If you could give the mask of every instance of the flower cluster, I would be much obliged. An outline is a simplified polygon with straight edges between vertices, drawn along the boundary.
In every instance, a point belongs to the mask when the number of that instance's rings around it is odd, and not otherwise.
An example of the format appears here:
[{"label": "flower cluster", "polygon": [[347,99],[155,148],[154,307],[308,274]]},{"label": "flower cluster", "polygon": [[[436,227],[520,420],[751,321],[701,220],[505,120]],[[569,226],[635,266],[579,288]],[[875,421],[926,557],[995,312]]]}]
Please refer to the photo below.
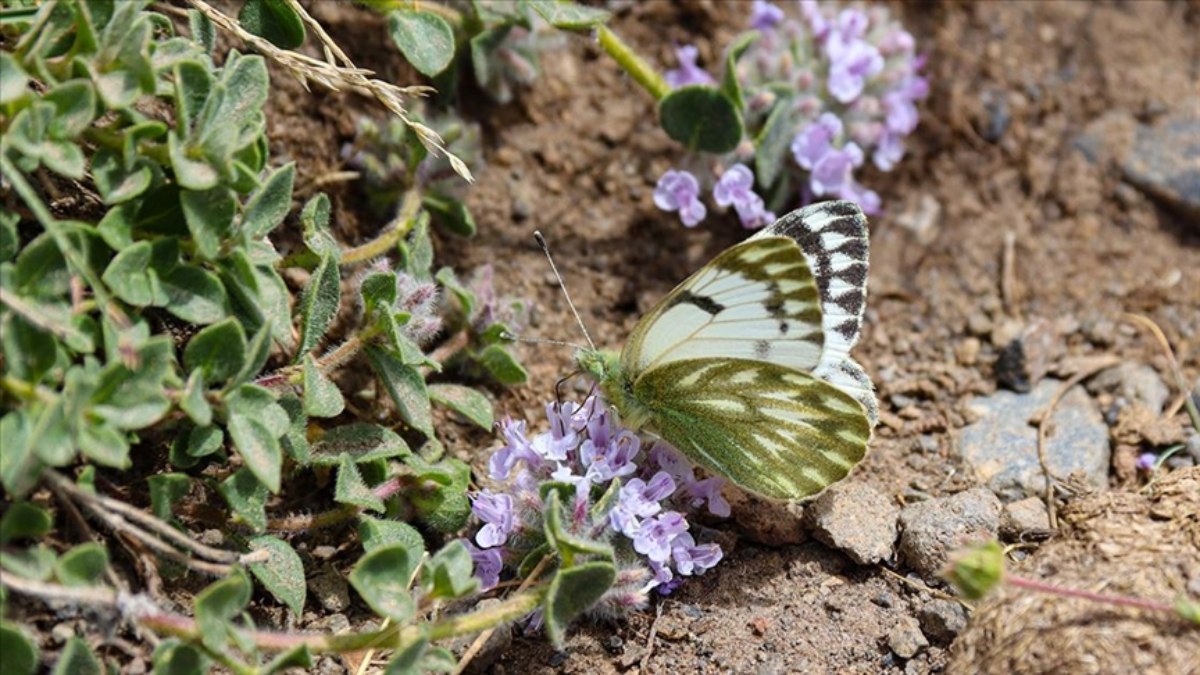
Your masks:
[{"label": "flower cluster", "polygon": [[570,534],[611,545],[616,553],[619,570],[617,582],[598,604],[599,611],[618,612],[643,606],[651,589],[667,594],[681,582],[681,577],[704,573],[721,559],[723,553],[716,543],[697,543],[686,514],[703,507],[716,516],[727,517],[731,508],[721,495],[722,478],[696,479],[690,464],[672,448],[660,441],[644,445],[642,437],[621,426],[614,411],[595,396],[582,403],[547,404],[548,431],[530,436],[524,421],[504,420],[498,425],[505,444],[489,458],[488,473],[497,488],[482,490],[472,497],[472,512],[480,524],[468,546],[476,565],[476,575],[487,589],[497,584],[504,567],[515,568],[544,542],[543,521],[547,485],[565,486],[574,496],[566,509]]},{"label": "flower cluster", "polygon": [[[869,215],[881,211],[880,195],[861,184],[854,174],[868,162],[881,171],[890,171],[905,156],[905,139],[919,123],[916,102],[929,95],[928,81],[921,73],[925,58],[916,54],[914,38],[882,7],[840,9],[811,0],[800,0],[798,16],[790,16],[780,7],[764,0],[755,0],[750,6],[749,26],[759,34],[736,63],[736,76],[746,99],[744,114],[749,140],[715,164],[731,169],[715,172],[714,199],[719,206],[733,206],[744,226],[755,229],[774,219],[754,190],[754,177],[744,165],[760,153],[792,160],[760,177],[759,185],[777,207],[792,200],[787,185],[801,184],[800,201],[837,197],[857,202]],[[678,211],[685,225],[694,226],[704,218],[703,204],[698,201],[705,172],[671,171],[662,177],[655,192],[655,204],[663,210]],[[713,83],[714,78],[696,64],[696,48],[685,45],[675,50],[681,67],[666,74],[670,86]],[[781,115],[787,148],[763,147],[781,135],[761,133],[769,121],[778,125]],[[799,179],[785,184],[785,172]]]}]

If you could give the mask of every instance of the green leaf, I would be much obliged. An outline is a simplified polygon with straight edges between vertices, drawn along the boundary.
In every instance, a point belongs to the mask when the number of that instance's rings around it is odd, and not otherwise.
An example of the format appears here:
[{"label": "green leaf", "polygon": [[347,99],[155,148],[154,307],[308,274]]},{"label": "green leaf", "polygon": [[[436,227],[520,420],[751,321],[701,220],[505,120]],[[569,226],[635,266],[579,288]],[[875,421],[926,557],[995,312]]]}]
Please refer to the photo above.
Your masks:
[{"label": "green leaf", "polygon": [[[11,261],[17,254],[20,248],[20,240],[17,228],[20,218],[17,214],[0,207],[0,262]],[[4,56],[4,52],[0,52],[0,56]]]},{"label": "green leaf", "polygon": [[237,198],[234,191],[224,186],[219,186],[205,190],[194,190],[186,189],[180,192],[180,201],[188,229],[192,236],[200,255],[206,259],[213,260],[219,257],[221,244],[231,234],[237,206]]},{"label": "green leaf", "polygon": [[303,231],[303,237],[305,244],[312,252],[321,257],[332,257],[340,261],[341,251],[340,247],[329,231],[329,222],[331,210],[330,200],[325,193],[321,192],[310,198],[301,211],[300,220]]},{"label": "green leaf", "polygon": [[251,33],[267,40],[281,49],[292,50],[303,44],[306,38],[305,26],[301,17],[284,0],[247,0],[238,15],[238,22]]},{"label": "green leaf", "polygon": [[164,308],[173,315],[187,322],[200,325],[211,324],[227,316],[231,311],[225,289],[217,276],[200,267],[182,263],[167,272],[158,274],[159,285],[165,299]]},{"label": "green leaf", "polygon": [[325,256],[305,288],[298,304],[301,327],[301,337],[297,352],[297,362],[318,344],[337,312],[340,302],[340,275],[336,258]]},{"label": "green leaf", "polygon": [[143,307],[151,304],[156,296],[162,292],[158,287],[158,278],[150,268],[152,247],[148,241],[140,241],[125,249],[115,256],[103,274],[102,281],[122,300],[138,307]]},{"label": "green leaf", "polygon": [[45,581],[49,579],[55,570],[56,554],[43,543],[25,549],[6,552],[0,559],[0,567],[21,577],[37,581]]},{"label": "green leaf", "polygon": [[0,478],[6,491],[13,497],[21,497],[36,485],[43,466],[37,457],[30,442],[32,427],[27,411],[18,409],[0,416],[0,438],[3,438],[4,451],[0,453]]},{"label": "green leaf", "polygon": [[172,638],[160,642],[153,654],[153,671],[155,675],[203,675],[209,671],[211,661],[202,651],[191,645],[182,643],[176,639]]},{"label": "green leaf", "polygon": [[397,298],[397,280],[394,273],[386,272],[369,273],[363,280],[360,286],[360,293],[366,313],[369,317],[377,311],[390,311]]},{"label": "green leaf", "polygon": [[289,394],[281,397],[278,402],[279,406],[287,413],[289,420],[288,430],[280,439],[281,445],[296,462],[302,466],[308,466],[311,462],[311,449],[307,436],[307,416],[303,413],[302,404],[296,396]]},{"label": "green leaf", "polygon": [[427,583],[430,597],[438,599],[455,599],[464,597],[474,592],[479,588],[480,582],[474,575],[474,565],[468,549],[462,540],[453,540],[431,557],[426,566]]},{"label": "green leaf", "polygon": [[264,325],[260,327],[258,331],[251,340],[247,348],[247,357],[242,367],[230,381],[229,386],[244,384],[259,374],[270,355],[271,343],[271,331],[269,326]]},{"label": "green leaf", "polygon": [[449,231],[459,236],[468,237],[474,236],[477,230],[475,220],[464,202],[454,198],[440,195],[426,194],[423,200],[424,206],[437,216],[438,222]]},{"label": "green leaf", "polygon": [[[557,552],[565,567],[573,567],[576,557],[581,555],[598,556],[613,560],[614,552],[610,544],[599,541],[589,540],[571,533],[563,524],[563,508],[561,498],[563,493],[574,494],[574,487],[567,484],[562,484],[563,490],[548,490],[544,498],[546,502],[543,511],[543,526],[547,542]],[[543,484],[544,489],[549,484]]]},{"label": "green leaf", "polygon": [[684,145],[688,150],[721,154],[729,152],[736,148],[743,135],[743,125],[740,111],[730,99],[715,87],[699,85],[690,85],[678,88],[665,95],[660,101],[659,112],[660,123],[667,135]]},{"label": "green leaf", "polygon": [[241,414],[233,416],[229,421],[228,429],[234,444],[246,466],[271,493],[279,492],[281,478],[282,456],[278,438],[256,419]]},{"label": "green leaf", "polygon": [[258,239],[267,235],[283,222],[290,208],[295,172],[294,162],[279,168],[272,173],[246,204],[242,222],[243,234],[252,239]]},{"label": "green leaf", "polygon": [[173,517],[173,506],[179,503],[189,492],[191,479],[188,475],[180,473],[164,473],[151,476],[148,479],[152,513],[159,519],[170,522]]},{"label": "green leaf", "polygon": [[212,409],[206,398],[206,389],[202,369],[196,369],[191,372],[185,385],[184,391],[179,400],[178,405],[198,427],[206,427],[212,423]]},{"label": "green leaf", "polygon": [[132,164],[126,165],[123,161],[120,153],[107,149],[102,149],[97,152],[92,161],[92,170],[97,189],[105,204],[112,205],[123,203],[143,194],[151,185],[154,175],[151,164],[140,158],[135,158]]},{"label": "green leaf", "polygon": [[81,428],[77,440],[79,450],[88,458],[101,465],[122,469],[128,469],[132,464],[129,455],[129,444],[124,434],[108,424],[94,424]]},{"label": "green leaf", "polygon": [[743,110],[745,105],[740,84],[737,78],[736,63],[749,46],[761,35],[755,31],[749,31],[738,36],[735,40],[727,49],[725,68],[721,84],[721,91],[734,105],[738,111]]},{"label": "green leaf", "polygon": [[108,566],[108,555],[104,546],[96,542],[90,542],[75,546],[59,557],[55,565],[55,577],[66,586],[86,586],[98,583]]},{"label": "green leaf", "polygon": [[208,16],[194,9],[188,9],[188,20],[189,28],[193,41],[201,46],[206,54],[212,54],[215,48],[216,40],[216,31],[214,25]]},{"label": "green leaf", "polygon": [[419,518],[436,531],[443,532],[454,532],[462,528],[470,514],[470,504],[466,494],[470,480],[470,467],[459,460],[451,458],[444,459],[436,464],[431,465],[414,455],[404,460],[416,473],[418,487],[404,494],[415,508]]},{"label": "green leaf", "polygon": [[208,586],[195,597],[194,604],[195,620],[205,646],[214,650],[224,650],[227,645],[231,628],[230,620],[242,612],[251,599],[252,586],[244,571],[235,567],[233,572],[227,577]]},{"label": "green leaf", "polygon": [[426,634],[422,634],[394,652],[384,671],[384,675],[419,675],[424,672],[420,667],[420,662],[428,647],[428,638]]},{"label": "green leaf", "polygon": [[210,383],[223,382],[238,372],[245,362],[246,342],[245,334],[240,323],[231,317],[206,327],[191,338],[184,351],[184,367],[189,371],[199,369],[204,377],[204,381]]},{"label": "green leaf", "polygon": [[13,675],[31,675],[37,671],[39,664],[39,654],[34,642],[20,625],[0,620],[0,652],[3,656],[4,671]]},{"label": "green leaf", "polygon": [[252,538],[249,543],[252,550],[267,549],[271,557],[264,562],[250,564],[249,569],[275,598],[287,605],[297,617],[302,614],[306,596],[305,572],[302,561],[290,544],[277,538],[265,535]]},{"label": "green leaf", "polygon": [[20,501],[11,505],[0,519],[0,544],[6,544],[15,539],[35,538],[40,537],[50,531],[53,525],[53,521],[49,513],[42,507],[29,502]]},{"label": "green leaf", "polygon": [[303,410],[305,414],[314,417],[332,418],[342,413],[345,407],[345,403],[342,394],[336,385],[324,375],[311,354],[305,354],[303,364]]},{"label": "green leaf", "polygon": [[72,141],[90,126],[97,113],[95,92],[90,81],[83,79],[74,79],[55,86],[42,99],[54,105],[56,113],[47,131],[49,137],[57,140]]},{"label": "green leaf", "polygon": [[547,592],[544,609],[545,630],[554,645],[561,648],[564,642],[566,630],[570,623],[590,608],[609,590],[616,578],[616,568],[611,562],[590,562],[567,569],[560,569],[555,575]]},{"label": "green leaf", "polygon": [[335,488],[335,502],[352,505],[364,509],[382,512],[385,508],[383,500],[373,492],[363,479],[354,461],[349,455],[344,454],[340,457]]},{"label": "green leaf", "polygon": [[527,5],[540,15],[543,19],[556,28],[570,30],[588,30],[596,28],[609,20],[611,13],[605,10],[581,5],[574,2],[562,2],[551,0],[526,0]]},{"label": "green leaf", "polygon": [[[181,194],[191,194],[195,191],[225,190],[219,186],[221,177],[216,168],[202,154],[180,139],[173,129],[168,135],[168,150],[172,169],[179,187],[184,188]],[[188,221],[187,226],[197,228],[205,238],[201,246],[207,258],[215,256],[215,248],[214,241],[219,233],[204,231],[208,224],[200,208],[196,206],[192,219],[196,222]],[[220,221],[214,219],[214,229]]]},{"label": "green leaf", "polygon": [[105,670],[100,662],[83,639],[77,636],[72,635],[68,640],[52,671],[52,675],[105,675]]},{"label": "green leaf", "polygon": [[794,135],[791,123],[790,114],[793,99],[789,97],[779,97],[773,106],[755,141],[755,150],[754,157],[757,181],[762,186],[773,185],[786,164],[791,141]]},{"label": "green leaf", "polygon": [[491,429],[494,422],[491,403],[483,394],[476,390],[468,387],[452,384],[433,384],[428,386],[430,400],[434,403],[450,409],[458,413],[474,424],[486,430]]},{"label": "green leaf", "polygon": [[395,10],[388,15],[389,30],[393,40],[410,63],[421,73],[429,77],[434,76],[446,69],[453,58],[455,50],[454,34],[448,23],[439,16],[430,12],[407,10]]},{"label": "green leaf", "polygon": [[242,521],[255,532],[260,532],[266,529],[267,521],[265,506],[270,493],[248,468],[242,468],[224,480],[219,487],[219,491],[229,504],[231,508]]},{"label": "green leaf", "polygon": [[187,455],[194,457],[203,457],[218,452],[224,445],[224,433],[218,426],[199,426],[192,429],[189,433],[187,441]]},{"label": "green leaf", "polygon": [[501,344],[492,344],[483,349],[478,355],[477,360],[490,376],[498,382],[507,386],[513,386],[525,383],[528,377],[527,371]]},{"label": "green leaf", "polygon": [[403,364],[391,353],[374,346],[367,346],[365,352],[372,367],[394,402],[401,417],[408,425],[428,436],[433,436],[432,419],[429,398],[423,376],[416,368]]},{"label": "green leaf", "polygon": [[63,412],[63,400],[60,396],[51,403],[40,406],[40,414],[36,415],[29,442],[39,460],[51,466],[62,466],[74,460],[76,453],[71,431]]},{"label": "green leaf", "polygon": [[413,551],[418,555],[423,555],[425,546],[423,538],[415,528],[407,523],[398,521],[374,518],[362,514],[359,518],[358,532],[365,551],[369,552],[382,547],[395,544],[400,544]]},{"label": "green leaf", "polygon": [[6,105],[13,102],[26,95],[31,93],[27,87],[29,79],[19,63],[8,51],[0,52],[0,105]]},{"label": "green leaf", "polygon": [[329,429],[312,447],[312,464],[319,466],[332,466],[340,463],[343,455],[348,456],[357,463],[366,463],[378,460],[406,456],[412,453],[404,439],[386,427],[369,423],[352,423]]},{"label": "green leaf", "polygon": [[424,281],[430,279],[430,271],[433,261],[433,244],[430,236],[429,223],[430,218],[428,212],[422,211],[418,216],[409,235],[400,245],[402,269],[419,280]]},{"label": "green leaf", "polygon": [[365,554],[355,566],[349,577],[350,583],[369,606],[379,615],[399,623],[406,623],[415,613],[415,605],[409,585],[414,573],[421,561],[423,550],[399,544],[395,544],[375,549]]}]

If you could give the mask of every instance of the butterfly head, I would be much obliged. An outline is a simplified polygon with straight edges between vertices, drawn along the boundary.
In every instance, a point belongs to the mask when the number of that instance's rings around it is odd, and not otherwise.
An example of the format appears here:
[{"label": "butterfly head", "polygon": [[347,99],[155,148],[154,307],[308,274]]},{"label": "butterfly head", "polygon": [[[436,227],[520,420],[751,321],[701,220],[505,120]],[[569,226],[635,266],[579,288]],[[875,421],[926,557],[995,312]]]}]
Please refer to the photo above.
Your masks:
[{"label": "butterfly head", "polygon": [[587,348],[580,348],[576,355],[576,363],[581,370],[603,386],[607,382],[617,377],[620,369],[619,356],[616,352]]}]

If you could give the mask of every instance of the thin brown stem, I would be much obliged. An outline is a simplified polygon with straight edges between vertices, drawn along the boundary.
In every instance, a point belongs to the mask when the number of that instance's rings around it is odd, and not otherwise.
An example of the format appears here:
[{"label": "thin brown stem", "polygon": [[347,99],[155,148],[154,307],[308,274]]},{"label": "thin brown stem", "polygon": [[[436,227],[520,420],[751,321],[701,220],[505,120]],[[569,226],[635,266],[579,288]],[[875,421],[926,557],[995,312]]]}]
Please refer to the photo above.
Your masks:
[{"label": "thin brown stem", "polygon": [[1176,608],[1171,604],[1126,596],[1119,596],[1057,586],[1037,580],[1007,575],[1003,578],[1006,583],[1019,588],[1057,595],[1084,599],[1092,601],[1160,612],[1176,614]]}]

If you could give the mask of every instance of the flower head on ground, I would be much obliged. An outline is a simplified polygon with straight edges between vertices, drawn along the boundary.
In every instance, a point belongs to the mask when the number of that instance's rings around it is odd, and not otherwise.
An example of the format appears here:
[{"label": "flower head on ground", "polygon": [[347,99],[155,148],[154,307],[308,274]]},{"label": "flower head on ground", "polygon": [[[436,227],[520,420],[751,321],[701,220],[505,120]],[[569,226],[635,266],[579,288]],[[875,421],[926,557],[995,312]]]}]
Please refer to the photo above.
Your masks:
[{"label": "flower head on ground", "polygon": [[486,588],[497,584],[505,566],[516,566],[545,541],[542,519],[551,485],[569,486],[563,503],[564,525],[573,536],[607,543],[614,548],[619,571],[617,582],[600,601],[597,611],[617,614],[645,605],[649,591],[664,593],[674,589],[684,578],[705,572],[719,562],[723,553],[716,543],[696,543],[701,537],[688,517],[703,507],[715,515],[729,516],[729,506],[720,493],[725,481],[717,477],[697,479],[689,462],[662,441],[650,443],[621,425],[615,411],[595,396],[582,403],[547,404],[548,430],[531,435],[525,422],[506,419],[498,425],[503,444],[489,457],[488,474],[494,485],[473,495],[471,507],[478,526],[466,543],[476,567],[476,575]]}]

